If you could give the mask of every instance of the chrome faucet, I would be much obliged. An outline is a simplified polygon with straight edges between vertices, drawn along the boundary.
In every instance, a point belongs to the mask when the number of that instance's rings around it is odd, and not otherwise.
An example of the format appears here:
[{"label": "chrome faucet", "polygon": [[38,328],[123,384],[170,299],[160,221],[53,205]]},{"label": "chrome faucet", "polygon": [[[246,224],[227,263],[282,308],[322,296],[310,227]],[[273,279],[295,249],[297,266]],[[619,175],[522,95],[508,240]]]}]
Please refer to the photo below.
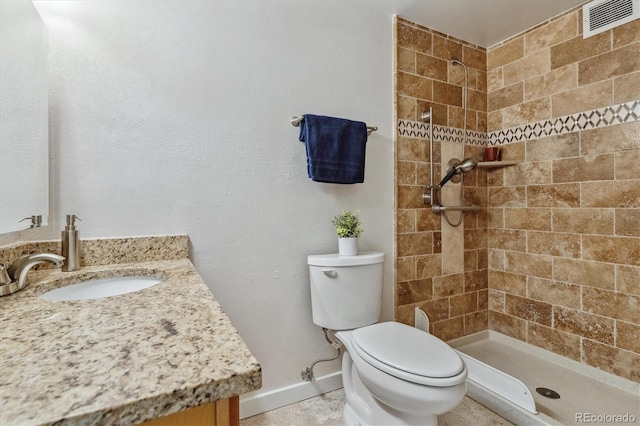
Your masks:
[{"label": "chrome faucet", "polygon": [[22,256],[15,261],[6,271],[6,274],[11,281],[0,286],[0,296],[2,296],[14,293],[26,287],[27,283],[26,279],[29,271],[36,265],[42,263],[50,263],[57,267],[61,267],[65,258],[62,256],[52,253],[36,253]]}]

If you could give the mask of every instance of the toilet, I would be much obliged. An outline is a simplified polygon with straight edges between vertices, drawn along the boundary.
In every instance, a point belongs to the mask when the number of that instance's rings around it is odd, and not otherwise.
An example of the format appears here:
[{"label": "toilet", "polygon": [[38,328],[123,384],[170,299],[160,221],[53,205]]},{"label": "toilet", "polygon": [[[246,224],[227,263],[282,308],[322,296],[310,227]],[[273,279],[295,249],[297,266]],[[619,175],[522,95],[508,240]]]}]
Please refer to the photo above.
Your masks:
[{"label": "toilet", "polygon": [[355,256],[340,256],[336,254],[310,255],[308,259],[310,279],[313,322],[317,325],[335,331],[335,336],[344,346],[342,362],[342,376],[345,395],[344,420],[347,425],[437,425],[437,416],[453,409],[461,402],[466,392],[467,367],[456,352],[443,341],[421,330],[394,321],[378,323],[381,310],[384,254],[377,252],[365,252]]}]

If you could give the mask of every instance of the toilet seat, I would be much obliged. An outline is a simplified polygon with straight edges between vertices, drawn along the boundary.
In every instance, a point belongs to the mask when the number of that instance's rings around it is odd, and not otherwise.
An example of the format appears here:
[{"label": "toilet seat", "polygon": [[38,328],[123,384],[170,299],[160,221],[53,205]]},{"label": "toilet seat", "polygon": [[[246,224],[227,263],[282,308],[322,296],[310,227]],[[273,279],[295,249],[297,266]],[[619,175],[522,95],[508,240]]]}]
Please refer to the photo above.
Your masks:
[{"label": "toilet seat", "polygon": [[444,387],[457,385],[466,379],[466,367],[459,355],[447,344],[434,336],[412,327],[396,322],[375,323],[352,331],[352,340],[354,349],[358,356],[371,365],[384,372],[398,378],[418,384],[437,387]]}]

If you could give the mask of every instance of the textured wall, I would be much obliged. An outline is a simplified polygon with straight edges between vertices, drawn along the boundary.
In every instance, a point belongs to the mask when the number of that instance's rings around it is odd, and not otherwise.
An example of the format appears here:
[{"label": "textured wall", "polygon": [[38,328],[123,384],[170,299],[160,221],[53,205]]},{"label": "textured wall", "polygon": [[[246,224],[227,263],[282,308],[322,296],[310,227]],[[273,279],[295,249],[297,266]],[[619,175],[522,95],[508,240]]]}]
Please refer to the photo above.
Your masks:
[{"label": "textured wall", "polygon": [[[50,31],[52,186],[52,211],[55,218],[72,212],[84,219],[78,225],[82,238],[189,234],[191,259],[263,367],[263,392],[301,382],[300,368],[333,352],[311,318],[306,255],[337,251],[337,240],[330,218],[344,209],[360,210],[365,229],[360,248],[388,253],[385,282],[385,318],[392,319],[392,243],[393,201],[391,11],[362,13],[356,4],[335,3],[329,9],[320,2],[264,2],[102,1],[80,2],[44,1],[35,3]],[[342,186],[312,182],[307,178],[305,149],[289,118],[307,112],[347,117],[380,127],[368,140],[365,184]],[[317,375],[340,370],[339,362],[318,365]],[[59,238],[60,223],[53,222],[50,238]]]},{"label": "textured wall", "polygon": [[[488,128],[496,134],[503,130],[503,158],[518,160],[519,165],[489,172],[489,328],[629,379],[640,381],[640,180],[638,175],[640,156],[640,65],[640,19],[586,39],[582,37],[581,10],[575,10],[488,50]],[[528,126],[543,137],[518,138],[515,134]],[[545,128],[556,128],[550,136]]]}]

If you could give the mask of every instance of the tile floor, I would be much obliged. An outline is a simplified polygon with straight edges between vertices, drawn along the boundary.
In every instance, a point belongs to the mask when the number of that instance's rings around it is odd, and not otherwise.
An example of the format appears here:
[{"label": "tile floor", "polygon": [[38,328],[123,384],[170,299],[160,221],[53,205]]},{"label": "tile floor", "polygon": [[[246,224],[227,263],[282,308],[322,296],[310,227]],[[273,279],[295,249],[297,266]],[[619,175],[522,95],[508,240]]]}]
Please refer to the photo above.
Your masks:
[{"label": "tile floor", "polygon": [[[335,391],[264,413],[240,421],[240,426],[343,426],[342,413],[344,394],[343,389]],[[505,426],[513,424],[467,397],[465,397],[462,403],[451,412],[438,417],[439,426]]]}]

